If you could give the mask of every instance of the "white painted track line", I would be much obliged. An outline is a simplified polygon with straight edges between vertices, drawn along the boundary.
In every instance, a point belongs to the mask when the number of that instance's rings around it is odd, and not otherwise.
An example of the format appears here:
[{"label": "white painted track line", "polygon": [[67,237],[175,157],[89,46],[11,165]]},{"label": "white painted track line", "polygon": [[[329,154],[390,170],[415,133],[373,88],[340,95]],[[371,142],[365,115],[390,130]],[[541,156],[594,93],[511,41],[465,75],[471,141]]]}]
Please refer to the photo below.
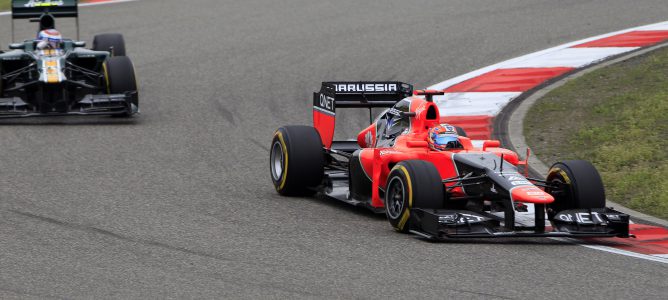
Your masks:
[{"label": "white painted track line", "polygon": [[80,7],[95,6],[100,5],[113,4],[118,3],[129,2],[140,1],[138,0],[110,0],[112,1],[99,2],[87,3],[83,3],[79,4]]},{"label": "white painted track line", "polygon": [[561,67],[581,68],[603,60],[609,57],[621,54],[638,49],[637,47],[607,47],[605,48],[567,48],[561,49],[539,56],[527,58],[526,60],[516,62],[513,66],[513,68],[538,68]]},{"label": "white painted track line", "polygon": [[623,250],[611,247],[605,246],[586,244],[576,239],[568,238],[552,238],[552,239],[571,243],[576,244],[591,249],[613,253],[642,259],[661,263],[668,264],[668,254],[664,255],[652,255],[642,254],[634,252]]}]

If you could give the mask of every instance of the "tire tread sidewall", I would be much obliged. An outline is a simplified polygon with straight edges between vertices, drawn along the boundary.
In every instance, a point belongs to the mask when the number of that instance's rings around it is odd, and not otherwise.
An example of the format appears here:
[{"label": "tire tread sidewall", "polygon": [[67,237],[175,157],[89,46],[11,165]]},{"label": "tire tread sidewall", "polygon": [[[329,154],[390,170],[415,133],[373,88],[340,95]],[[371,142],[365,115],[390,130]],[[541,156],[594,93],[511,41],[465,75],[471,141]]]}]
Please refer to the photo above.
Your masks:
[{"label": "tire tread sidewall", "polygon": [[394,178],[398,177],[403,181],[405,189],[407,190],[406,195],[408,199],[405,204],[399,217],[393,219],[387,211],[388,209],[386,206],[386,212],[388,220],[394,229],[400,232],[407,232],[410,228],[411,211],[413,208],[432,209],[441,209],[444,205],[444,191],[442,181],[440,174],[434,165],[430,162],[422,160],[407,160],[400,162],[394,166],[388,177],[386,189],[386,195],[385,204],[387,207],[388,199],[389,185]]},{"label": "tire tread sidewall", "polygon": [[128,92],[135,92],[132,101],[134,105],[139,106],[138,86],[134,66],[129,58],[125,56],[109,57],[105,63],[104,69],[106,77],[107,92],[111,94],[122,94]]},{"label": "tire tread sidewall", "polygon": [[547,177],[548,181],[555,178],[559,178],[567,183],[569,187],[570,198],[565,199],[562,197],[554,200],[564,200],[564,203],[556,203],[550,206],[558,210],[573,209],[601,208],[605,207],[605,190],[600,176],[597,170],[591,163],[581,160],[571,160],[556,163],[551,167]]},{"label": "tire tread sidewall", "polygon": [[272,147],[277,140],[280,141],[285,157],[285,161],[283,167],[283,173],[279,181],[274,180],[272,175],[272,180],[276,189],[281,195],[290,196],[295,196],[312,194],[317,186],[321,184],[324,174],[324,153],[320,137],[316,129],[309,126],[285,126],[277,130],[272,141]]}]

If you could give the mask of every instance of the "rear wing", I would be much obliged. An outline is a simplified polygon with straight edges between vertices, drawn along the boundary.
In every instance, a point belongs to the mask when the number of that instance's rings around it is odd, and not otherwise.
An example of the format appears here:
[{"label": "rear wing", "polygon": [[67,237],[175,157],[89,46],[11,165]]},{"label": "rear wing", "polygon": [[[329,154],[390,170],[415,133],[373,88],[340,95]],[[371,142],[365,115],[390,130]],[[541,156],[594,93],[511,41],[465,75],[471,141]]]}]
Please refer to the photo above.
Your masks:
[{"label": "rear wing", "polygon": [[11,0],[12,10],[12,42],[14,42],[14,19],[28,19],[40,23],[40,30],[54,28],[55,24],[54,18],[76,18],[77,39],[79,39],[78,6],[78,0]]},{"label": "rear wing", "polygon": [[58,18],[63,17],[67,17],[74,18],[78,17],[78,0],[12,0],[12,19],[24,19],[39,18],[44,14],[50,14],[54,17]]},{"label": "rear wing", "polygon": [[314,93],[313,98],[313,111],[314,127],[319,131],[323,144],[326,148],[330,148],[332,143],[335,129],[336,108],[369,108],[370,123],[373,122],[372,108],[387,108],[391,107],[399,101],[412,95],[413,91],[413,86],[409,84],[401,82],[323,82],[319,92]]}]

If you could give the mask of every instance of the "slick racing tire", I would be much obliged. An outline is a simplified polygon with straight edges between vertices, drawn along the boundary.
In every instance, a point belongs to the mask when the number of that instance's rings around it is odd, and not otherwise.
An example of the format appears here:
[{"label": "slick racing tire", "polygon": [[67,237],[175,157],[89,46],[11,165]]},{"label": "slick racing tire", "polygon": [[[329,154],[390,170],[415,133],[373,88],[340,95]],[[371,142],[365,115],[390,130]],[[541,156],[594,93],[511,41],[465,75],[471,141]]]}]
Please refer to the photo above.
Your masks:
[{"label": "slick racing tire", "polygon": [[[105,79],[105,84],[107,88],[107,93],[112,94],[124,94],[128,92],[133,93],[132,99],[132,103],[135,107],[130,110],[138,111],[139,107],[139,98],[136,77],[134,67],[130,59],[124,56],[109,57],[104,65]],[[123,116],[130,116],[134,112],[129,112]]]},{"label": "slick racing tire", "polygon": [[280,128],[275,132],[270,150],[270,172],[272,180],[276,190],[280,195],[287,196],[293,196],[310,195],[315,193],[316,189],[322,182],[324,175],[325,159],[325,155],[320,136],[317,130],[310,126],[286,126]]},{"label": "slick racing tire", "polygon": [[555,199],[553,203],[548,205],[548,209],[555,213],[565,210],[570,209],[604,208],[606,203],[605,192],[601,178],[595,167],[587,161],[579,160],[556,162],[550,169],[546,181],[551,185],[564,187],[560,189],[554,189],[546,188],[546,192],[550,193]]},{"label": "slick racing tire", "polygon": [[467,134],[464,129],[458,126],[454,126],[456,130],[456,131],[459,136],[468,137]]},{"label": "slick racing tire", "polygon": [[99,34],[94,37],[93,42],[92,50],[99,51],[104,51],[111,52],[112,56],[126,56],[126,52],[124,39],[121,34],[113,33],[106,34]]},{"label": "slick racing tire", "polygon": [[406,233],[410,228],[410,219],[411,209],[418,208],[441,209],[444,205],[444,187],[441,176],[436,168],[431,162],[420,160],[407,160],[399,163],[394,166],[389,174],[385,191],[385,202],[386,214],[389,222],[396,231]]}]

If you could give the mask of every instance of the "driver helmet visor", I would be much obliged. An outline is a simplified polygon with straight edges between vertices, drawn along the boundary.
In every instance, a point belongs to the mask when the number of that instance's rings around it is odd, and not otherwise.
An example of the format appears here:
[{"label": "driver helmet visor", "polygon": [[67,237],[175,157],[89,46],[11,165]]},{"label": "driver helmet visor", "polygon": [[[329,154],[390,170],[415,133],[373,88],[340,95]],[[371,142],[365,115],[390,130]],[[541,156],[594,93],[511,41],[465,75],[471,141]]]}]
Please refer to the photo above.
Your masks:
[{"label": "driver helmet visor", "polygon": [[458,142],[458,139],[456,135],[450,134],[435,134],[432,138],[432,139],[436,145],[442,145],[444,146],[451,142]]},{"label": "driver helmet visor", "polygon": [[62,35],[58,32],[54,30],[45,30],[41,32],[40,32],[37,38],[47,43],[47,45],[54,49],[59,48],[62,41]]}]

